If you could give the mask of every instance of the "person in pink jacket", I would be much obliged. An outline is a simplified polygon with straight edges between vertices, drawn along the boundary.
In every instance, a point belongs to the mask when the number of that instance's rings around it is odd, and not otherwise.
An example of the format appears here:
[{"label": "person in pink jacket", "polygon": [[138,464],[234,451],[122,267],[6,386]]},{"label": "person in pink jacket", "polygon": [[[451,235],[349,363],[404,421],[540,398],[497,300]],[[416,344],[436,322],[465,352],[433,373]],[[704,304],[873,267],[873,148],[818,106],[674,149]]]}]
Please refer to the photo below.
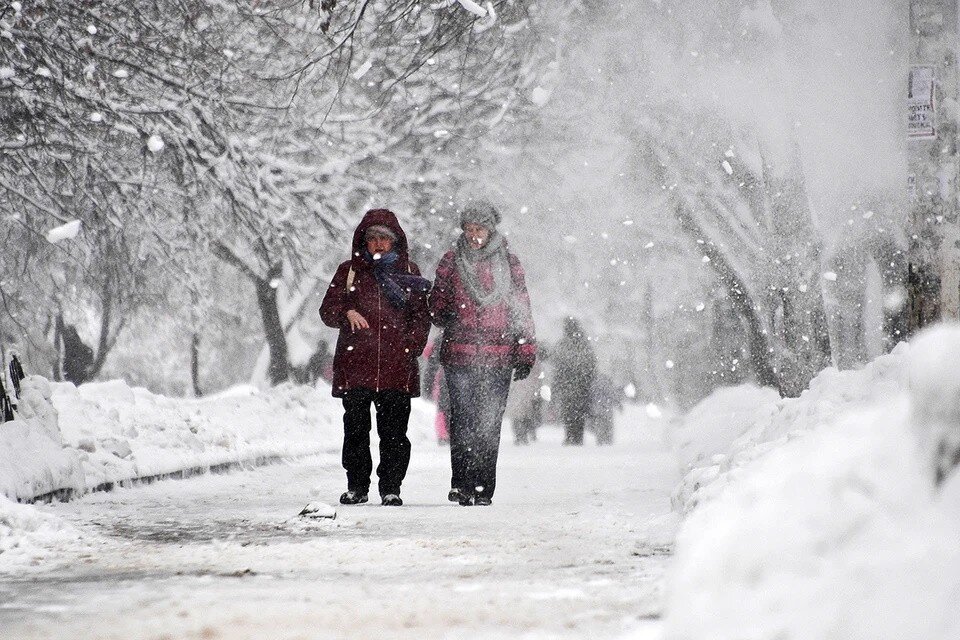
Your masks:
[{"label": "person in pink jacket", "polygon": [[497,230],[500,214],[491,203],[481,201],[468,206],[460,216],[462,233],[454,247],[440,259],[430,299],[430,313],[433,323],[444,329],[440,354],[450,398],[451,489],[447,498],[463,505],[490,505],[496,488],[496,470],[502,422],[511,380],[520,380],[528,376],[536,358],[536,343],[529,297],[520,260],[508,250],[507,241]]}]

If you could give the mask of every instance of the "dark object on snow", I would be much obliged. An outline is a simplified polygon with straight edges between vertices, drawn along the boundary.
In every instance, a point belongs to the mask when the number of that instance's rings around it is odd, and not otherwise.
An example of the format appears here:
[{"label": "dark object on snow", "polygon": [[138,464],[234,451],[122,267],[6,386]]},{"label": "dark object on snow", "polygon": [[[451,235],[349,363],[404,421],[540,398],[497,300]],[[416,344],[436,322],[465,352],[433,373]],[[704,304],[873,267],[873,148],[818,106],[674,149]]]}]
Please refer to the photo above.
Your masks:
[{"label": "dark object on snow", "polygon": [[614,415],[623,409],[623,393],[607,374],[598,374],[595,379],[592,389],[591,410],[591,423],[599,445],[608,445],[613,443]]},{"label": "dark object on snow", "polygon": [[0,379],[0,414],[2,412],[3,422],[13,421],[15,418],[13,407],[2,381]]},{"label": "dark object on snow", "polygon": [[306,517],[316,519],[336,519],[337,515],[335,508],[322,502],[311,502],[304,507],[298,515],[301,517]]},{"label": "dark object on snow", "polygon": [[582,445],[585,422],[590,410],[591,391],[595,377],[596,359],[593,351],[578,320],[569,316],[564,323],[564,335],[554,348],[554,377],[553,394],[559,404],[560,414],[565,430],[565,445]]},{"label": "dark object on snow", "polygon": [[10,375],[12,383],[14,387],[16,397],[19,399],[21,394],[21,388],[20,383],[25,377],[22,367],[18,357],[14,355],[9,365]]},{"label": "dark object on snow", "polygon": [[63,350],[63,369],[64,379],[78,385],[88,380],[94,363],[94,352],[80,337],[74,325],[64,324],[61,316],[57,318],[58,331]]}]

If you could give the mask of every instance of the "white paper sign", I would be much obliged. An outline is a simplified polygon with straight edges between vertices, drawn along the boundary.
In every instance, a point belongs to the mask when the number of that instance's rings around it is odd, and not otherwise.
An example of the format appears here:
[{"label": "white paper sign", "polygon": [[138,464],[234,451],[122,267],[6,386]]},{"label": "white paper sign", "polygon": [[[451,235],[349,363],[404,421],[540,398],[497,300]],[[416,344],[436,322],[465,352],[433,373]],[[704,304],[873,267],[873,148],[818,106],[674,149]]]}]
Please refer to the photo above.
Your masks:
[{"label": "white paper sign", "polygon": [[907,124],[908,138],[913,139],[932,139],[936,138],[935,121],[934,86],[934,69],[930,66],[917,65],[911,67],[908,85],[908,120]]}]

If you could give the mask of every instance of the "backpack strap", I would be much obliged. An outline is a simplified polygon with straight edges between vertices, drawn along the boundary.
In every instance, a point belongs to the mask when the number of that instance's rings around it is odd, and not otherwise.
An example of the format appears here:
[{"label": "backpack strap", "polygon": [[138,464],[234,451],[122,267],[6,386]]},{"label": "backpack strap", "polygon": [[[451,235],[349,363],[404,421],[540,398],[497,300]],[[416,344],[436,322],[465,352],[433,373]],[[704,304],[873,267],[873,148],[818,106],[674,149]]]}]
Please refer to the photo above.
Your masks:
[{"label": "backpack strap", "polygon": [[349,269],[346,280],[346,289],[349,293],[354,283],[355,277],[355,272],[352,266]]}]

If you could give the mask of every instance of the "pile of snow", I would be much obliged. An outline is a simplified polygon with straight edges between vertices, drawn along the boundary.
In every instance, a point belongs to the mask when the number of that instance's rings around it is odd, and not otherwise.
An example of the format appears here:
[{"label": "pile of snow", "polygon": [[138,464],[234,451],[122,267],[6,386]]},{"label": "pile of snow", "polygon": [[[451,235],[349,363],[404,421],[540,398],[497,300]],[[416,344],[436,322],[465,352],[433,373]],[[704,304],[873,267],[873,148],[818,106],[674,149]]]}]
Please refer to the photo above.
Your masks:
[{"label": "pile of snow", "polygon": [[825,371],[800,398],[774,402],[768,418],[758,417],[730,447],[699,470],[700,486],[693,490],[689,475],[676,496],[679,507],[689,510],[676,541],[674,566],[669,582],[664,639],[859,638],[873,640],[912,638],[936,640],[960,637],[960,544],[960,474],[954,472],[940,488],[935,488],[932,456],[960,430],[960,357],[960,327],[939,328],[856,372]]},{"label": "pile of snow", "polygon": [[734,442],[756,424],[768,423],[778,407],[780,396],[774,389],[745,384],[740,386],[720,388],[693,408],[684,416],[682,421],[670,434],[673,448],[685,470],[706,465],[715,455],[727,453]]},{"label": "pile of snow", "polygon": [[39,563],[53,550],[61,550],[67,544],[82,541],[79,531],[54,516],[47,514],[32,506],[17,504],[0,494],[0,571],[7,572],[27,565]]},{"label": "pile of snow", "polygon": [[820,373],[799,398],[780,399],[776,392],[747,385],[719,389],[693,408],[671,435],[674,448],[687,474],[672,495],[674,509],[689,513],[700,501],[710,498],[737,476],[740,468],[769,451],[782,445],[795,435],[828,423],[842,413],[869,406],[904,393],[909,383],[907,363],[909,344],[901,343],[889,354],[879,357],[858,371],[845,371],[829,368]]},{"label": "pile of snow", "polygon": [[75,386],[69,383],[54,385],[53,401],[60,415],[60,428],[66,443],[81,452],[84,471],[90,486],[136,478],[168,474],[183,470],[280,457],[290,457],[334,450],[339,444],[341,426],[334,401],[315,389],[286,385],[262,393],[251,387],[238,387],[208,398],[192,399],[167,398],[140,388],[131,388],[121,380]]},{"label": "pile of snow", "polygon": [[82,489],[86,486],[78,452],[65,448],[58,424],[57,413],[51,402],[51,386],[43,377],[31,376],[22,381],[16,420],[0,424],[0,494],[13,499],[27,499],[65,487],[74,487]]}]

